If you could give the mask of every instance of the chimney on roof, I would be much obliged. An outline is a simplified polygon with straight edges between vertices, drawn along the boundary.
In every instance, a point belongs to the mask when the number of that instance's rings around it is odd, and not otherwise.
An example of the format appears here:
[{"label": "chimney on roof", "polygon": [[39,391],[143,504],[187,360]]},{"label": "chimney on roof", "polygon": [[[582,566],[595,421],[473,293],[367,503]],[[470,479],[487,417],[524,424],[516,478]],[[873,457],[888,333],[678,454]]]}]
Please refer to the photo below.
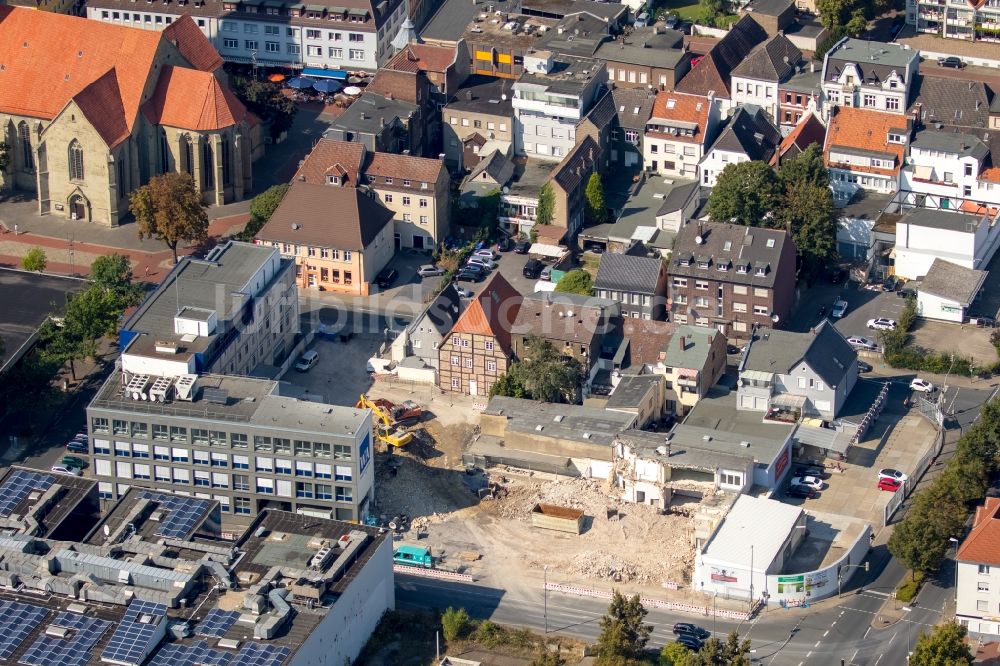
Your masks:
[{"label": "chimney on roof", "polygon": [[385,121],[384,117],[380,117],[380,125],[379,123],[380,129],[385,127]]},{"label": "chimney on roof", "polygon": [[709,335],[706,335],[707,342],[710,346],[711,345],[713,340],[713,336],[711,334],[707,334]]},{"label": "chimney on roof", "polygon": [[810,72],[813,73],[815,72],[815,63],[814,61],[810,61]]},{"label": "chimney on roof", "polygon": [[686,343],[685,336],[679,336],[679,347],[680,351],[684,351],[686,347]]},{"label": "chimney on roof", "polygon": [[365,112],[363,110],[360,114],[360,119],[362,120],[366,120],[367,118],[367,116]]}]

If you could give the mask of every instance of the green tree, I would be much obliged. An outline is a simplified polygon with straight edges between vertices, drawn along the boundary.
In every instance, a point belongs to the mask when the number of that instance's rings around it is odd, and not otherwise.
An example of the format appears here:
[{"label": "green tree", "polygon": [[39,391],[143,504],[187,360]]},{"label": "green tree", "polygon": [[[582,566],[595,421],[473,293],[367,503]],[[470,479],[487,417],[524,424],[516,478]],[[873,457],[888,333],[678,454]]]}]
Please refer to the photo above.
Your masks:
[{"label": "green tree", "polygon": [[913,666],[967,666],[973,664],[974,656],[969,646],[965,641],[967,631],[965,627],[952,620],[936,626],[930,634],[923,633],[918,637],[909,663]]},{"label": "green tree", "polygon": [[751,644],[749,640],[745,639],[741,641],[737,631],[733,630],[727,636],[726,640],[722,641],[713,636],[706,640],[701,650],[695,655],[684,663],[684,666],[750,666],[751,662],[750,657]]},{"label": "green tree", "polygon": [[171,172],[152,177],[147,184],[133,191],[130,196],[130,209],[135,218],[140,238],[155,238],[164,242],[172,252],[174,263],[178,262],[177,247],[181,241],[200,241],[207,238],[208,221],[206,208],[191,176],[187,173]]},{"label": "green tree", "polygon": [[11,158],[10,157],[10,145],[5,142],[0,141],[0,173],[5,172],[10,165]]},{"label": "green tree", "polygon": [[659,660],[660,666],[684,666],[694,654],[691,650],[680,643],[673,641],[665,644],[660,653]]},{"label": "green tree", "polygon": [[780,201],[781,189],[775,172],[765,163],[758,160],[728,164],[720,174],[710,196],[709,203],[709,214],[713,222],[731,222],[754,227],[773,226],[770,216],[776,209]]},{"label": "green tree", "polygon": [[789,232],[795,243],[798,254],[800,273],[810,281],[814,277],[821,274],[837,257],[837,225],[831,191],[826,187],[821,187],[808,182],[791,184],[786,191],[777,217]]},{"label": "green tree", "polygon": [[22,268],[27,271],[38,272],[44,271],[47,265],[47,257],[45,252],[42,248],[34,247],[29,250],[22,259]]},{"label": "green tree", "polygon": [[628,660],[637,660],[642,657],[653,627],[643,622],[648,612],[642,605],[638,594],[628,598],[615,589],[607,611],[599,621],[601,632],[597,642],[597,654],[596,665],[601,666],[616,665]]},{"label": "green tree", "polygon": [[855,38],[860,37],[867,29],[868,22],[865,16],[864,10],[859,8],[854,10],[851,15],[851,17],[844,27],[848,35]]},{"label": "green tree", "polygon": [[466,637],[473,630],[473,623],[464,608],[457,609],[450,607],[442,614],[441,621],[443,634],[446,641],[454,641]]},{"label": "green tree", "polygon": [[590,177],[587,184],[585,193],[586,203],[586,218],[589,224],[602,224],[607,221],[607,210],[603,185],[600,175],[595,171]]},{"label": "green tree", "polygon": [[931,573],[938,568],[943,560],[948,546],[948,535],[940,533],[928,519],[916,511],[907,514],[906,518],[895,526],[887,545],[890,553],[915,572]]},{"label": "green tree", "polygon": [[255,236],[269,220],[289,189],[287,182],[270,187],[253,198],[250,205],[250,219],[239,236],[240,239],[249,242],[253,241]]},{"label": "green tree", "polygon": [[845,25],[854,7],[855,0],[816,0],[816,6],[819,13],[821,22],[826,28],[831,30]]},{"label": "green tree", "polygon": [[825,166],[822,148],[819,143],[813,142],[803,151],[793,157],[782,162],[778,169],[778,178],[786,192],[792,185],[810,184],[817,187],[825,188],[829,186],[829,174]]},{"label": "green tree", "polygon": [[509,380],[523,387],[524,396],[541,402],[573,402],[584,377],[583,368],[577,359],[563,355],[547,340],[531,336],[524,345],[523,357],[513,364],[507,374],[513,377]]},{"label": "green tree", "polygon": [[580,269],[575,269],[568,272],[560,279],[555,288],[555,292],[578,294],[587,296],[591,295],[593,286],[593,278],[587,271]]},{"label": "green tree", "polygon": [[545,183],[541,188],[539,192],[538,203],[536,209],[536,223],[542,225],[550,225],[553,220],[555,210],[555,195],[550,183]]},{"label": "green tree", "polygon": [[698,22],[708,26],[714,26],[718,18],[724,14],[724,6],[722,0],[699,0],[697,14]]},{"label": "green tree", "polygon": [[281,89],[277,84],[265,81],[248,81],[241,79],[233,79],[233,86],[234,92],[248,109],[262,120],[269,125],[269,132],[272,138],[277,138],[292,125],[297,109],[293,100],[282,94]]},{"label": "green tree", "polygon": [[500,376],[492,385],[489,393],[490,397],[497,396],[502,396],[518,398],[526,398],[526,392],[525,388],[518,377],[510,372],[507,372]]},{"label": "green tree", "polygon": [[144,287],[133,280],[131,261],[126,255],[116,254],[98,256],[91,265],[90,276],[91,282],[106,293],[112,294],[117,302],[118,309],[122,311],[139,303],[144,292]]}]

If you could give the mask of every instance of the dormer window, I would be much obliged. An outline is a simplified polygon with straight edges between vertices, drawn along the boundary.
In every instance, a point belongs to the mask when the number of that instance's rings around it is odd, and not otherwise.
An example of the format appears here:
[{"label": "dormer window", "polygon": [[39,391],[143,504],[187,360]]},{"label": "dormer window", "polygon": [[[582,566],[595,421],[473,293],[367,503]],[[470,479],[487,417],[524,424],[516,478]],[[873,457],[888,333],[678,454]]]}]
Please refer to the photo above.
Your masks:
[{"label": "dormer window", "polygon": [[680,257],[678,261],[679,265],[687,267],[691,265],[691,258],[689,257]]},{"label": "dormer window", "polygon": [[410,187],[411,185],[411,181],[407,179],[404,179],[403,182],[403,186],[406,187]]},{"label": "dormer window", "polygon": [[742,264],[737,266],[737,273],[742,274],[746,274],[748,271],[748,266]]},{"label": "dormer window", "polygon": [[710,265],[710,261],[706,260],[703,260],[698,262],[698,267],[702,269],[708,269]]},{"label": "dormer window", "polygon": [[890,143],[902,144],[905,142],[903,134],[895,133],[891,132],[888,134],[887,141]]},{"label": "dormer window", "polygon": [[375,183],[376,181],[376,176],[372,175],[368,175],[367,178],[368,182],[371,183]]},{"label": "dormer window", "polygon": [[771,238],[769,238],[768,240],[767,238],[766,246],[769,248],[773,248],[775,245],[775,239]]},{"label": "dormer window", "polygon": [[717,270],[723,272],[728,271],[729,266],[728,262],[721,262],[717,264]]},{"label": "dormer window", "polygon": [[391,177],[385,177],[385,179],[384,180],[386,185],[392,185],[393,183],[393,178]]},{"label": "dormer window", "polygon": [[341,185],[341,177],[334,175],[327,175],[327,183],[330,185]]},{"label": "dormer window", "polygon": [[758,276],[765,276],[766,274],[766,267],[760,266],[756,268],[755,275]]}]

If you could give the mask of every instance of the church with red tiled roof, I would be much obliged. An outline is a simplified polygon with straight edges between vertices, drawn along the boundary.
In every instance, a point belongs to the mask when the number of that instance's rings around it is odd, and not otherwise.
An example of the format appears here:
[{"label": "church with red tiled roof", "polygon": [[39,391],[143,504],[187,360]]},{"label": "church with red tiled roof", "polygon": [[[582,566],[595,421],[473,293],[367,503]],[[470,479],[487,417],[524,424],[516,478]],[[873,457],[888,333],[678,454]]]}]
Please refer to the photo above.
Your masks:
[{"label": "church with red tiled roof", "polygon": [[0,175],[0,187],[32,192],[37,196],[39,213],[116,227],[128,213],[129,194],[158,174],[179,170],[192,175],[207,204],[218,205],[247,197],[252,185],[251,160],[261,143],[260,125],[228,87],[220,56],[189,17],[181,18],[161,32],[122,27],[71,16],[0,5],[0,139],[9,147],[9,168]]}]

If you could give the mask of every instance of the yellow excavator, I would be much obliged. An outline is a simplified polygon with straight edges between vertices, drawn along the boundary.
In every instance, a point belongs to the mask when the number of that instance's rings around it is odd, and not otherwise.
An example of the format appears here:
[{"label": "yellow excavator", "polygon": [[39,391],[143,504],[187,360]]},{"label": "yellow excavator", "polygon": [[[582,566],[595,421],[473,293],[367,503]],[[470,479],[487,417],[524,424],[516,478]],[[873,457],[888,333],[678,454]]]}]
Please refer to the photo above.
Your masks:
[{"label": "yellow excavator", "polygon": [[401,448],[407,445],[413,438],[413,434],[398,426],[392,416],[392,405],[388,401],[380,400],[373,401],[363,393],[356,404],[356,408],[364,408],[371,409],[373,413],[373,419],[376,426],[375,431],[377,439],[389,446]]}]

